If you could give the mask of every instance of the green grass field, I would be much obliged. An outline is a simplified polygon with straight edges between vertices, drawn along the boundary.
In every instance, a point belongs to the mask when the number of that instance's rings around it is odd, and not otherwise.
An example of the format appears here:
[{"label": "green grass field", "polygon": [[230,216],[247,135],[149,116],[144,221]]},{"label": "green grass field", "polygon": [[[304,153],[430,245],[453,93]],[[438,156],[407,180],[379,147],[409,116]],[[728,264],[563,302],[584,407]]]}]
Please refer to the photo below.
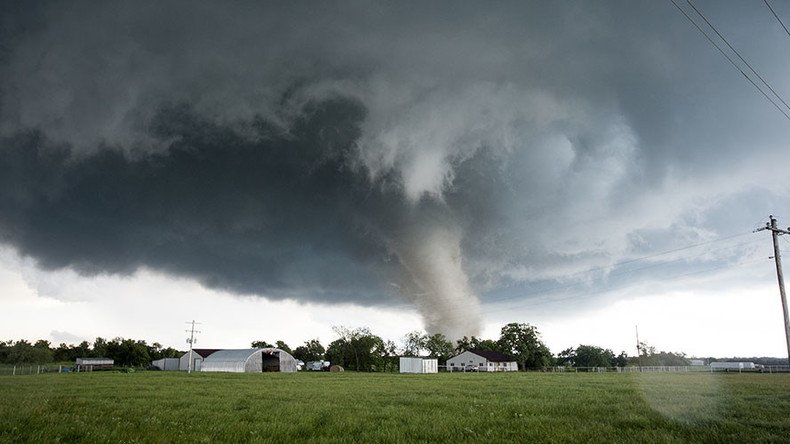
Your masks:
[{"label": "green grass field", "polygon": [[220,374],[161,372],[114,373],[98,372],[0,377],[0,442],[282,442],[535,442],[790,442],[790,375],[682,373],[668,374],[553,374],[531,373],[505,374],[447,374],[419,375],[343,373],[255,374]]}]

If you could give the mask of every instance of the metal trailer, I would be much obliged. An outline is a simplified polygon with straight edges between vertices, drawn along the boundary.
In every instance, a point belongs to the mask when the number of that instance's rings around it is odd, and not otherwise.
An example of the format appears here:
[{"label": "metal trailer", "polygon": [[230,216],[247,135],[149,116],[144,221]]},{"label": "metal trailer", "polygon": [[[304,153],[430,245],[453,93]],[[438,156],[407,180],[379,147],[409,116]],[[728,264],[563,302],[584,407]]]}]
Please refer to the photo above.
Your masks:
[{"label": "metal trailer", "polygon": [[91,371],[99,369],[111,369],[114,364],[114,360],[107,358],[77,358],[75,362],[77,371]]},{"label": "metal trailer", "polygon": [[305,369],[309,371],[328,371],[331,365],[330,361],[321,360],[319,361],[310,361],[305,364]]},{"label": "metal trailer", "polygon": [[735,369],[739,370],[748,369],[755,369],[756,367],[753,362],[727,362],[724,361],[720,362],[711,362],[710,366],[712,370],[724,370]]}]

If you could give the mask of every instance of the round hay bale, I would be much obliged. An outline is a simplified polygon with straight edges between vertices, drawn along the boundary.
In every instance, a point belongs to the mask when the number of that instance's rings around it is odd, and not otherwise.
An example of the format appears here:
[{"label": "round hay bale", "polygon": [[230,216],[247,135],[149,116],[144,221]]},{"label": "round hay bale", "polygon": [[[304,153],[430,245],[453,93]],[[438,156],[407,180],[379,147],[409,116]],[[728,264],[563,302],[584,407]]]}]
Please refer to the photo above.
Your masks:
[{"label": "round hay bale", "polygon": [[345,369],[341,366],[337,365],[332,365],[329,370],[331,372],[343,372],[344,370]]}]

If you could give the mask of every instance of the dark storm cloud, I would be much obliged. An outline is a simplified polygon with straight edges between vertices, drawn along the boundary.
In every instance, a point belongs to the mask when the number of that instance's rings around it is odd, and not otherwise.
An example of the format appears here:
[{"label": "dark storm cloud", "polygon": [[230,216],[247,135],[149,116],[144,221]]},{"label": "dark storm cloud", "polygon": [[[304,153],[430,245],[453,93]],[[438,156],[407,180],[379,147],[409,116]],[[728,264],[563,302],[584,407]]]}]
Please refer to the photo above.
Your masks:
[{"label": "dark storm cloud", "polygon": [[[418,306],[430,329],[465,334],[476,331],[477,297],[520,283],[556,279],[585,268],[605,266],[654,248],[668,248],[734,231],[733,224],[705,214],[723,214],[776,165],[762,160],[782,149],[787,126],[667,2],[612,2],[573,4],[553,2],[473,3],[291,3],[137,2],[5,3],[3,23],[0,225],[4,242],[48,268],[72,268],[85,273],[131,273],[144,266],[195,279],[208,286],[275,298],[382,303],[395,291]],[[786,91],[786,59],[773,57],[782,34],[766,11],[738,5],[727,11],[713,2],[698,2],[725,29],[762,31],[732,33],[734,43],[748,49],[752,60],[779,90]],[[765,204],[787,206],[778,191]],[[744,156],[744,146],[764,156]]]},{"label": "dark storm cloud", "polygon": [[[341,290],[343,299],[381,299],[381,291],[370,293],[377,268],[386,268],[387,253],[377,238],[366,234],[366,201],[387,207],[402,205],[401,201],[369,183],[366,176],[354,170],[349,158],[365,111],[359,103],[343,99],[312,104],[285,134],[261,119],[248,122],[247,138],[232,129],[203,120],[187,106],[175,106],[160,110],[152,121],[152,136],[167,143],[167,152],[134,158],[123,151],[107,147],[89,155],[74,156],[69,145],[56,145],[36,130],[3,139],[3,156],[0,164],[3,240],[38,259],[41,266],[48,268],[72,267],[84,273],[130,273],[143,265],[194,277],[207,285],[244,293],[267,294],[275,297],[300,296],[321,300],[333,300]],[[310,294],[291,293],[299,287],[310,288]]]}]

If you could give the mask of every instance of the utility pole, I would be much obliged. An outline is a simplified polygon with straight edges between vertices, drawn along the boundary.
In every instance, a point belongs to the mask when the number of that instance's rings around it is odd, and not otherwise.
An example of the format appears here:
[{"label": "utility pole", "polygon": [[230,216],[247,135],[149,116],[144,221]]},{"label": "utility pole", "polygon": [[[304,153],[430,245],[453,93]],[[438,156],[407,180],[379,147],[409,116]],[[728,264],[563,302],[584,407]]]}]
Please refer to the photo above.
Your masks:
[{"label": "utility pole", "polygon": [[769,217],[770,221],[764,227],[755,231],[769,230],[772,232],[772,236],[774,251],[774,257],[783,311],[785,332],[788,355],[788,365],[790,365],[790,316],[788,313],[788,308],[785,291],[782,268],[778,237],[779,235],[790,234],[790,228],[787,230],[777,228],[777,220],[771,215]]},{"label": "utility pole", "polygon": [[641,347],[641,345],[639,341],[638,330],[638,325],[635,326],[636,336],[636,341],[637,357],[637,361],[640,373],[642,370]]},{"label": "utility pole", "polygon": [[[200,331],[195,330],[195,325],[201,323],[196,323],[193,319],[191,322],[191,328],[185,331],[191,335],[186,341],[189,345],[189,356],[188,369],[188,373],[191,373],[193,365],[193,344],[196,342],[195,333],[200,333]],[[190,324],[189,320],[186,324]]]}]

